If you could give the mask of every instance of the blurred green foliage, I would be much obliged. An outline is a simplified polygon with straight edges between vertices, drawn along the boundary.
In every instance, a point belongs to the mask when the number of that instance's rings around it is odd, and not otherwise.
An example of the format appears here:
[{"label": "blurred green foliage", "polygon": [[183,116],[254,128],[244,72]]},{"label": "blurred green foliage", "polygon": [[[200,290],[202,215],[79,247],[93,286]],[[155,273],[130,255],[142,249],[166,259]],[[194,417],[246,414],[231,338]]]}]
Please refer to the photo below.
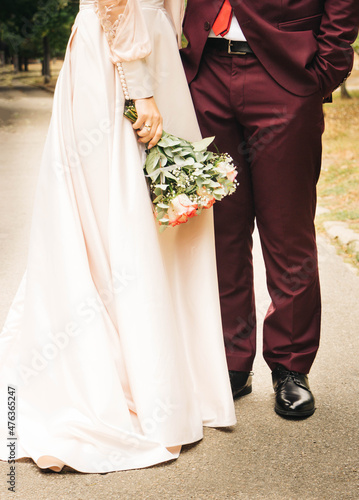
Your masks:
[{"label": "blurred green foliage", "polygon": [[72,24],[78,11],[78,0],[1,0],[0,19],[0,38],[2,49],[6,51],[6,56],[10,57],[15,55],[21,58],[37,58],[43,56],[44,46],[43,40],[46,36],[48,49],[51,53],[51,56],[58,56],[64,53]]},{"label": "blurred green foliage", "polygon": [[356,53],[359,54],[359,35],[358,37],[355,42],[354,41],[353,47]]}]

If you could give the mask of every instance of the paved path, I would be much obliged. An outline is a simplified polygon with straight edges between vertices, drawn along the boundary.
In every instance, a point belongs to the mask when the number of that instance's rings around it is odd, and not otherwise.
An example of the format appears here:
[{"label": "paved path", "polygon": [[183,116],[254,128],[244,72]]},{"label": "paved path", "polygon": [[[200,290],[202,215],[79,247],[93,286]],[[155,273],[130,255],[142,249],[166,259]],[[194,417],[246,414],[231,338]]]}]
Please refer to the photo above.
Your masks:
[{"label": "paved path", "polygon": [[[358,345],[359,323],[359,278],[342,261],[328,243],[320,237],[319,242],[321,276],[323,295],[323,324],[322,345],[311,373],[311,385],[317,400],[317,410],[313,417],[304,421],[286,421],[275,415],[269,370],[259,355],[255,361],[254,392],[236,403],[238,423],[234,430],[206,429],[203,441],[195,445],[186,446],[177,461],[143,470],[90,475],[66,471],[59,474],[40,471],[31,460],[23,460],[17,466],[17,491],[14,495],[5,490],[9,464],[0,462],[0,498],[33,499],[122,499],[159,499],[318,500],[359,499],[359,425],[358,421],[359,349]],[[41,152],[50,116],[52,96],[40,90],[0,91],[0,324],[2,325],[25,266],[32,203]],[[258,242],[256,237],[255,255],[258,315],[261,324],[268,302],[264,281],[264,272]]]}]

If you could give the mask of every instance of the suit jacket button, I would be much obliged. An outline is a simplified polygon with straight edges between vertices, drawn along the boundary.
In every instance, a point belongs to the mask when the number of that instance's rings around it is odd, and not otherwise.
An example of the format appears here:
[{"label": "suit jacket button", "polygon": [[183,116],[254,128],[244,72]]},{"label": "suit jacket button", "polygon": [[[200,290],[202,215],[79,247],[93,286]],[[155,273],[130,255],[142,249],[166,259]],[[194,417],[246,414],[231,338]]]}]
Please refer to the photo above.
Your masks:
[{"label": "suit jacket button", "polygon": [[211,28],[211,26],[209,22],[207,21],[205,21],[204,26],[205,31],[209,31]]}]

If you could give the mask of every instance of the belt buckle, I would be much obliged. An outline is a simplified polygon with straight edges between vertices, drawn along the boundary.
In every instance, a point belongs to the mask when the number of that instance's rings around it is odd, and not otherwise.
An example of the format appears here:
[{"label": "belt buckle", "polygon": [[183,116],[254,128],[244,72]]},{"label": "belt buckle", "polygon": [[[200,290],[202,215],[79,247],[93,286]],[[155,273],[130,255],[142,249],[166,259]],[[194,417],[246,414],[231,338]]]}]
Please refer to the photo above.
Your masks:
[{"label": "belt buckle", "polygon": [[239,55],[246,55],[247,53],[243,51],[232,51],[231,49],[233,41],[232,40],[228,40],[229,44],[228,42],[228,54]]}]

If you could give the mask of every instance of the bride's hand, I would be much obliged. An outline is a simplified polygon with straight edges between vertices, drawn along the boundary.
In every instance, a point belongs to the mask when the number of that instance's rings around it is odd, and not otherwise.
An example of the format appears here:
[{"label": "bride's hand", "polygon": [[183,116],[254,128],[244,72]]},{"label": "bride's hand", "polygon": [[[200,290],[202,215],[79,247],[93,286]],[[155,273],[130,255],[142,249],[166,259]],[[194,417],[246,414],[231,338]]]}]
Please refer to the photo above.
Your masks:
[{"label": "bride's hand", "polygon": [[138,116],[137,120],[133,125],[133,127],[137,132],[140,142],[144,143],[148,143],[148,149],[150,149],[157,144],[161,137],[162,133],[162,117],[158,109],[153,97],[149,98],[135,100],[135,105]]}]

